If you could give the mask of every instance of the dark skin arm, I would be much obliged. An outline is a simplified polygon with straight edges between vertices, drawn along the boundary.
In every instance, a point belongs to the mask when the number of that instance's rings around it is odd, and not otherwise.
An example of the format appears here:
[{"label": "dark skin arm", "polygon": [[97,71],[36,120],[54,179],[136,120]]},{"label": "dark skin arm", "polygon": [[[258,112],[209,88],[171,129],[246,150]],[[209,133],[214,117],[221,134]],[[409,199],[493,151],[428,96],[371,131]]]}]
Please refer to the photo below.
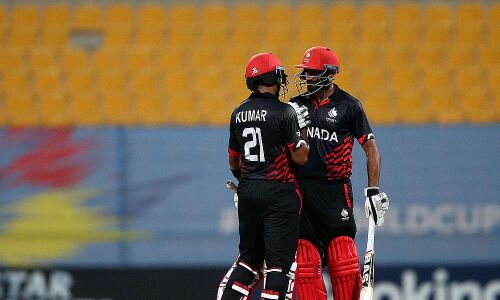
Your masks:
[{"label": "dark skin arm", "polygon": [[307,163],[308,159],[309,150],[309,146],[307,144],[303,144],[305,145],[301,145],[298,149],[294,148],[289,152],[291,152],[292,160],[296,163],[300,165],[303,165]]},{"label": "dark skin arm", "polygon": [[367,164],[368,186],[371,187],[378,187],[379,185],[380,172],[381,162],[381,157],[376,143],[374,139],[370,139],[363,144],[362,147],[366,155],[367,160]]},{"label": "dark skin arm", "polygon": [[229,155],[229,165],[231,170],[238,170],[240,167],[240,156],[236,157]]}]

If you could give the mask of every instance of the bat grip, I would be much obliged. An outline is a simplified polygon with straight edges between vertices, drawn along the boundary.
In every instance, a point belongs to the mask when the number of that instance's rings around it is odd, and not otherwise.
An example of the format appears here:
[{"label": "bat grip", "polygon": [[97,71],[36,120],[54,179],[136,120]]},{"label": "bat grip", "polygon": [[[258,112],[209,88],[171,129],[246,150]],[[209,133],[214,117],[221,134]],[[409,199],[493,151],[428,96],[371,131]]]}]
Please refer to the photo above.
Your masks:
[{"label": "bat grip", "polygon": [[369,251],[374,249],[374,244],[375,226],[375,222],[371,216],[368,219],[368,231],[367,246],[366,251]]}]

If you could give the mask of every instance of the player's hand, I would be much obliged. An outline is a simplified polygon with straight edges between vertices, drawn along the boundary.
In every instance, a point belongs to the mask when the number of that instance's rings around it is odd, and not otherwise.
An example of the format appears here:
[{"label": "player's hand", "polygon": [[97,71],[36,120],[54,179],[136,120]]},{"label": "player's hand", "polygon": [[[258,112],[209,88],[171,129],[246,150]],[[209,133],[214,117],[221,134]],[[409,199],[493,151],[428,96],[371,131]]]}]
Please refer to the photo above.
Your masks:
[{"label": "player's hand", "polygon": [[234,205],[237,209],[238,207],[238,197],[237,193],[234,193],[233,199]]},{"label": "player's hand", "polygon": [[378,187],[368,187],[364,189],[364,193],[366,198],[365,203],[365,212],[366,218],[372,217],[376,225],[382,226],[384,222],[384,216],[387,211],[389,207],[389,200],[387,196],[384,192],[380,192]]},{"label": "player's hand", "polygon": [[296,113],[299,125],[299,128],[302,129],[306,127],[311,123],[307,107],[303,105],[301,106],[300,106],[296,103],[292,102],[288,102],[289,105],[293,107]]}]

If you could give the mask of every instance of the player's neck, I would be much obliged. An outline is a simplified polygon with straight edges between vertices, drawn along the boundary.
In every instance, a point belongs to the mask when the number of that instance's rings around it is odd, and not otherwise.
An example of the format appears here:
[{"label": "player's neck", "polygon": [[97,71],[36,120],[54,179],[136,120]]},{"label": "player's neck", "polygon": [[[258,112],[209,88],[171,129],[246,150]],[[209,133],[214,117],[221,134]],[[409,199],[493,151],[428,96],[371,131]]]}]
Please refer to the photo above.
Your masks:
[{"label": "player's neck", "polygon": [[270,93],[276,96],[277,88],[276,86],[266,87],[268,86],[259,85],[257,88],[257,92],[260,93]]},{"label": "player's neck", "polygon": [[311,95],[310,98],[312,100],[319,103],[320,102],[326,99],[332,95],[335,89],[335,85],[334,84],[330,84],[329,88],[327,90],[318,92]]}]

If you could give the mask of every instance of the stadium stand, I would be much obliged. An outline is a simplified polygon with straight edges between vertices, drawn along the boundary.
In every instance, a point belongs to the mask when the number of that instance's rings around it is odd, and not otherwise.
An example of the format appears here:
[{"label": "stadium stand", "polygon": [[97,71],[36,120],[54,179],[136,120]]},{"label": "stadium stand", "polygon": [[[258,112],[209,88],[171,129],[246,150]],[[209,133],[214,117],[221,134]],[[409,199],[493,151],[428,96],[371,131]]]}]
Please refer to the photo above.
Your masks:
[{"label": "stadium stand", "polygon": [[[244,81],[244,66],[250,55],[258,51],[271,51],[280,56],[286,65],[290,83],[290,96],[297,92],[292,74],[297,71],[294,66],[308,47],[318,44],[330,46],[338,52],[342,66],[336,82],[361,99],[374,124],[473,123],[492,123],[500,121],[499,79],[500,61],[500,4],[496,2],[468,1],[446,2],[370,2],[271,2],[267,3],[231,2],[172,3],[112,2],[13,3],[0,5],[0,93],[2,110],[0,124],[36,126],[81,125],[85,126],[102,125],[226,125],[231,111],[248,93]],[[98,40],[92,44],[78,43],[82,34]]]}]

